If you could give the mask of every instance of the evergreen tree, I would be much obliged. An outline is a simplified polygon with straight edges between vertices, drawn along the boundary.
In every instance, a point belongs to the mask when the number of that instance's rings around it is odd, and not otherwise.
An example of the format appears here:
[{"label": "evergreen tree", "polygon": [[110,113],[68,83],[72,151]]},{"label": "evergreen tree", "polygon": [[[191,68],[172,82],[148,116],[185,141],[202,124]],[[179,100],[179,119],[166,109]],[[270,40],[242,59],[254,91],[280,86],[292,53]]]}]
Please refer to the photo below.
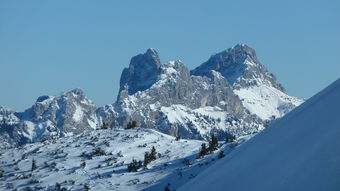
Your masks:
[{"label": "evergreen tree", "polygon": [[136,121],[132,121],[131,126],[133,127],[131,128],[136,128],[137,126],[137,122]]},{"label": "evergreen tree", "polygon": [[149,152],[145,152],[143,166],[144,164],[144,168],[145,167],[149,164],[151,160],[150,159],[150,158],[149,154],[150,156]]},{"label": "evergreen tree", "polygon": [[209,142],[209,149],[208,147],[209,152],[213,152],[213,151],[217,150],[218,146],[218,142],[217,137],[212,134]]},{"label": "evergreen tree", "polygon": [[202,143],[199,155],[201,157],[207,154],[208,152],[207,147],[206,149],[206,144],[204,143]]},{"label": "evergreen tree", "polygon": [[103,123],[102,129],[109,129],[109,124],[104,122]]},{"label": "evergreen tree", "polygon": [[150,159],[151,161],[156,160],[156,155],[157,153],[155,147],[153,146],[150,153]]},{"label": "evergreen tree", "polygon": [[130,122],[132,121],[128,122],[126,128],[124,129],[132,129],[137,127],[137,122],[135,121]]},{"label": "evergreen tree", "polygon": [[32,163],[31,169],[33,172],[36,168],[37,170],[37,166],[35,158],[34,160],[33,158]]}]

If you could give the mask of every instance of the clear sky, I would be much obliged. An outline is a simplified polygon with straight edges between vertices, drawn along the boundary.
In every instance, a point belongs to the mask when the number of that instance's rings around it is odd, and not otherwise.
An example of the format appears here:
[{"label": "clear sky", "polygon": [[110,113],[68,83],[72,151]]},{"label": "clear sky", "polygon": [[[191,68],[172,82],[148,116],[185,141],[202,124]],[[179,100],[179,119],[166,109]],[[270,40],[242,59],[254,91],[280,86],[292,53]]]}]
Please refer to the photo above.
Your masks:
[{"label": "clear sky", "polygon": [[88,97],[98,106],[113,103],[116,99],[121,71],[127,67],[132,56],[145,52],[147,48],[152,47],[157,49],[163,62],[180,59],[191,69],[206,61],[211,55],[233,46],[238,43],[245,43],[254,48],[261,63],[265,65],[270,72],[274,73],[290,95],[307,99],[330,83],[340,77],[340,0],[323,0],[247,1],[243,0],[205,1],[194,0],[190,1],[177,0],[167,1],[152,0],[140,1],[127,1],[48,0],[34,1],[0,0],[0,105],[21,111],[31,106],[40,95],[53,95],[78,87],[83,89]]}]

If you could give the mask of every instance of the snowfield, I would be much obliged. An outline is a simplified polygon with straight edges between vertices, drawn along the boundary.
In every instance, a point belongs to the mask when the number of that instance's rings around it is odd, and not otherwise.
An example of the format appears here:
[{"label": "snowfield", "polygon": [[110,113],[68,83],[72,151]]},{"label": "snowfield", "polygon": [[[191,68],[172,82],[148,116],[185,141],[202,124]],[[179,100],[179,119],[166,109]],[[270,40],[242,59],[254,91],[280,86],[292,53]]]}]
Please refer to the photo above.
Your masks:
[{"label": "snowfield", "polygon": [[[28,144],[20,148],[15,148],[3,151],[0,156],[0,190],[11,190],[15,189],[22,190],[62,190],[85,190],[89,188],[92,190],[117,190],[121,191],[154,190],[163,190],[167,185],[171,190],[177,188],[196,176],[207,167],[217,161],[217,157],[218,151],[203,158],[197,158],[200,147],[203,141],[193,140],[175,140],[175,137],[160,133],[154,130],[145,129],[121,130],[100,130],[84,133],[76,136],[63,138],[55,140],[50,140],[40,143]],[[157,159],[153,161],[145,167],[140,168],[137,172],[127,172],[127,165],[131,163],[133,159],[143,161],[145,152],[150,152],[152,147],[155,147],[157,154]],[[221,141],[222,149],[227,154],[238,144],[237,142],[225,144]],[[36,160],[37,168],[32,171],[32,160]],[[242,142],[250,137],[246,137],[237,141]]]},{"label": "snowfield", "polygon": [[260,84],[260,85],[239,89],[234,90],[234,93],[239,96],[243,104],[251,113],[255,114],[263,120],[269,120],[274,117],[275,118],[279,118],[283,116],[297,106],[304,102],[303,100],[290,96],[275,88],[264,84]]},{"label": "snowfield", "polygon": [[227,190],[240,191],[254,191],[273,190],[277,191],[298,190],[318,191],[323,190],[332,191],[336,191],[340,190],[340,94],[340,78],[338,80],[316,95],[311,98],[247,142],[243,144],[230,154],[210,167],[199,175],[193,180],[181,187],[179,191],[195,190],[196,191],[204,191],[208,190],[213,191]]}]

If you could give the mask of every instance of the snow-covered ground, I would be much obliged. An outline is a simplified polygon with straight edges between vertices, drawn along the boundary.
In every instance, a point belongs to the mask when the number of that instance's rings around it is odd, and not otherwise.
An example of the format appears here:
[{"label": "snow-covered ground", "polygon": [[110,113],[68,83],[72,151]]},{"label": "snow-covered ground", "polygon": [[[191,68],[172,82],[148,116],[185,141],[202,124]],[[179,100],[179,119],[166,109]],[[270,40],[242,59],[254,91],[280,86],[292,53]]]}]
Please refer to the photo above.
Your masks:
[{"label": "snow-covered ground", "polygon": [[231,154],[220,160],[203,172],[198,175],[195,179],[182,186],[179,191],[195,190],[196,191],[204,191],[208,190],[213,191],[225,190],[242,191],[254,191],[273,190],[277,191],[296,190],[321,191],[319,190],[336,191],[340,190],[340,83],[340,78],[338,80],[277,121],[268,128],[263,131],[250,140],[234,150]]},{"label": "snow-covered ground", "polygon": [[233,90],[235,91],[233,92],[239,96],[243,104],[251,113],[255,114],[259,117],[264,120],[268,120],[274,117],[279,118],[283,116],[297,106],[304,102],[303,100],[290,96],[283,92],[271,86],[265,84],[257,85],[245,88]]},{"label": "snow-covered ground", "polygon": [[[122,191],[137,190],[163,190],[169,183],[169,188],[175,189],[184,184],[210,165],[217,161],[218,151],[203,158],[197,158],[200,147],[203,141],[181,139],[176,141],[174,137],[148,129],[117,130],[99,130],[85,133],[75,136],[69,137],[32,144],[28,144],[20,148],[15,148],[3,151],[0,156],[0,190],[10,190],[14,189],[23,190],[30,188],[34,190],[58,190],[58,188],[64,188],[67,190],[83,190],[88,187],[92,190],[118,190]],[[148,164],[146,168],[142,167],[136,172],[127,172],[127,165],[131,163],[133,159],[143,161],[145,152],[150,151],[154,145],[157,153],[157,159]],[[225,144],[221,141],[222,149],[227,154],[238,144],[237,142]],[[37,169],[31,171],[33,158],[36,161]],[[246,138],[237,140],[243,142]],[[87,164],[82,166],[83,161]]]}]

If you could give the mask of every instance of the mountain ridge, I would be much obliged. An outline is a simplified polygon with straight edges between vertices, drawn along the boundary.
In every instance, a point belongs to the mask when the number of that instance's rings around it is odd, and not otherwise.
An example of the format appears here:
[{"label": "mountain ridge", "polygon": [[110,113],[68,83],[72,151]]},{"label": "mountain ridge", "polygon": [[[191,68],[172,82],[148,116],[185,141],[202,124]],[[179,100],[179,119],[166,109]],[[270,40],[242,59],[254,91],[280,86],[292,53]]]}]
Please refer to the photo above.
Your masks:
[{"label": "mountain ridge", "polygon": [[[26,142],[42,140],[45,134],[46,138],[67,135],[100,128],[104,122],[112,128],[124,128],[129,121],[136,120],[139,127],[156,129],[164,133],[185,138],[206,139],[212,133],[218,134],[221,139],[226,136],[231,134],[239,136],[256,133],[260,131],[271,121],[282,116],[301,103],[299,99],[288,96],[279,82],[266,69],[257,59],[255,50],[244,44],[240,44],[211,56],[207,61],[191,71],[180,61],[172,61],[162,64],[158,52],[151,47],[144,53],[132,57],[129,66],[122,71],[118,96],[116,102],[102,107],[96,107],[91,100],[87,99],[83,91],[79,88],[54,96],[40,96],[32,107],[23,112],[13,112],[16,117],[17,125],[2,123],[1,129],[6,140],[11,136],[11,132],[15,128]],[[10,112],[3,112],[0,117],[11,117]],[[24,129],[37,131],[24,133]],[[16,138],[14,142],[18,142],[19,138]]]}]

